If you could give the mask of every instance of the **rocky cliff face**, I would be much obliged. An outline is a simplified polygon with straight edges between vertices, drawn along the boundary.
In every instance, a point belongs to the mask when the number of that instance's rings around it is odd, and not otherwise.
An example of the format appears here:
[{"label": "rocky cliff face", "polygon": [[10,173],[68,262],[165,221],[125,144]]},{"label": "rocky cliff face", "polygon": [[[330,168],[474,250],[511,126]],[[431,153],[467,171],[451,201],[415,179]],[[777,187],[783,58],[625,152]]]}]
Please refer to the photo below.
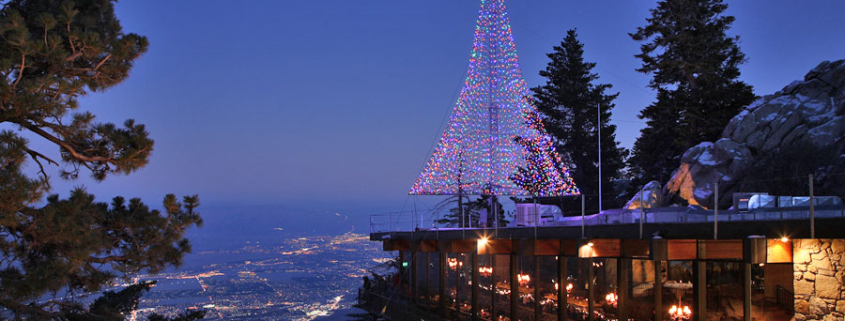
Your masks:
[{"label": "rocky cliff face", "polygon": [[[688,150],[682,157],[682,163],[665,189],[667,193],[679,196],[692,204],[699,204],[707,207],[712,206],[715,182],[719,182],[720,204],[730,203],[729,196],[737,190],[737,184],[746,179],[749,172],[759,161],[762,156],[783,146],[822,146],[837,149],[839,154],[845,153],[845,59],[833,62],[825,61],[809,72],[802,81],[795,81],[774,94],[760,98],[732,119],[724,130],[721,139],[715,142],[704,142]],[[763,177],[753,177],[749,179],[766,179]],[[845,163],[845,154],[840,159]]]}]

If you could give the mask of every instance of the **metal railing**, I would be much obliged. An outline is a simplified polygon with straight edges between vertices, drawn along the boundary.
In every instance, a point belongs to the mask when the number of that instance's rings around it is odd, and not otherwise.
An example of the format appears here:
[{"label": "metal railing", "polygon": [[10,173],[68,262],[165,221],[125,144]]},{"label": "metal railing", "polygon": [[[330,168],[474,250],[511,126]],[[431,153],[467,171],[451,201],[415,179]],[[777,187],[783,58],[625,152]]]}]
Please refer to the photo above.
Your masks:
[{"label": "metal railing", "polygon": [[[594,226],[609,225],[638,224],[642,216],[644,224],[663,223],[713,223],[715,218],[713,211],[694,207],[671,207],[667,208],[645,209],[641,215],[640,209],[618,209],[608,210],[601,213],[581,216],[556,216],[552,219],[535,220],[542,223],[537,227],[571,226]],[[370,233],[454,230],[483,228],[472,224],[466,224],[463,229],[461,222],[456,222],[444,224],[442,213],[433,211],[427,212],[406,211],[370,215]],[[811,209],[807,207],[795,207],[791,208],[760,208],[749,211],[719,210],[718,221],[724,222],[772,221],[781,220],[809,220]],[[835,206],[816,206],[813,211],[815,218],[845,218],[845,205]],[[507,226],[501,226],[497,228],[513,228],[534,227],[534,225],[522,226],[516,226],[516,220],[511,216],[511,223]]]}]

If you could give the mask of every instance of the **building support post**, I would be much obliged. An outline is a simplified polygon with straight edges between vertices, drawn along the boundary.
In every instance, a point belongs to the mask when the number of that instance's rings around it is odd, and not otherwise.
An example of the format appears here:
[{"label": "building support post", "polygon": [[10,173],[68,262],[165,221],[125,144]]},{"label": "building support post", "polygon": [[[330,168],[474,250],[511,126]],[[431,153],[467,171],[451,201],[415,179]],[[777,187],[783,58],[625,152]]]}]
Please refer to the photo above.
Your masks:
[{"label": "building support post", "polygon": [[534,275],[532,279],[534,284],[534,294],[533,292],[534,300],[534,320],[538,321],[542,320],[542,314],[543,308],[541,302],[542,301],[540,289],[540,281],[541,283],[540,274],[540,256],[534,255]]},{"label": "building support post", "polygon": [[410,286],[411,292],[411,302],[414,304],[419,303],[417,302],[418,294],[418,253],[412,247],[411,252],[411,282]]},{"label": "building support post", "polygon": [[594,258],[587,258],[587,269],[588,275],[587,279],[588,295],[588,321],[595,321],[595,286],[594,277],[595,279],[594,266]]},{"label": "building support post", "polygon": [[445,276],[447,260],[447,256],[445,252],[440,252],[439,273],[439,302],[438,306],[440,313],[441,317],[448,317],[446,311],[446,303],[445,288],[446,278]]},{"label": "building support post", "polygon": [[454,306],[456,314],[456,320],[461,319],[461,302],[460,297],[461,299],[460,292],[461,294],[460,288],[462,284],[461,279],[461,274],[462,262],[461,257],[462,253],[458,253],[456,256],[457,265],[455,271],[455,301]]},{"label": "building support post", "polygon": [[744,270],[743,271],[743,290],[744,294],[743,305],[743,311],[744,321],[752,321],[752,297],[751,270],[752,264],[748,263],[743,263]]},{"label": "building support post", "polygon": [[706,270],[706,261],[698,260],[693,261],[693,295],[694,299],[693,310],[693,321],[706,321],[707,309]]},{"label": "building support post", "polygon": [[519,296],[519,286],[517,274],[518,266],[519,255],[512,253],[510,257],[510,320],[518,320]]},{"label": "building support post", "polygon": [[425,297],[425,304],[426,308],[430,307],[431,302],[430,279],[430,256],[428,252],[424,252],[425,258],[425,266],[423,270],[425,271],[424,279],[425,287],[424,285]]},{"label": "building support post", "polygon": [[477,251],[471,253],[471,266],[472,270],[471,275],[471,316],[473,321],[479,320],[478,295],[479,290],[478,273],[478,256]]},{"label": "building support post", "polygon": [[663,304],[662,300],[663,296],[662,294],[663,292],[662,271],[663,261],[658,260],[654,260],[654,284],[653,288],[655,309],[654,310],[654,320],[659,321],[663,321]]},{"label": "building support post", "polygon": [[618,310],[617,317],[618,320],[628,320],[629,310],[630,276],[632,272],[632,259],[620,258],[617,261],[617,294],[618,298],[617,303]]},{"label": "building support post", "polygon": [[567,261],[566,257],[562,256],[558,256],[558,287],[557,291],[558,299],[558,321],[567,321],[567,314],[568,310],[567,301],[566,285],[567,285],[566,279],[567,275]]},{"label": "building support post", "polygon": [[[406,270],[404,266],[405,259],[404,255],[404,251],[400,250],[398,252],[398,259],[397,257],[398,263],[399,285],[401,289],[401,287],[402,283],[406,282],[407,279]],[[404,295],[406,293],[402,293],[404,297]]]},{"label": "building support post", "polygon": [[496,262],[496,255],[491,253],[490,258],[490,264],[492,272],[490,277],[491,283],[491,292],[492,296],[491,301],[491,308],[490,312],[491,320],[497,320],[497,311],[496,307],[497,291],[496,275],[497,271]]}]

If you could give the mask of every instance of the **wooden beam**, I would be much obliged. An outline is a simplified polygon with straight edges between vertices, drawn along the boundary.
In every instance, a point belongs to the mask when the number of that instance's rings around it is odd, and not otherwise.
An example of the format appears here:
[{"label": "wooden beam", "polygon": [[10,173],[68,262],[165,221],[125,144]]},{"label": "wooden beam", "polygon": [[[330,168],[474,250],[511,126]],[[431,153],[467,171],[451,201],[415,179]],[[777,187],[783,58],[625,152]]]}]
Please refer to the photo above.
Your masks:
[{"label": "wooden beam", "polygon": [[507,239],[489,239],[486,244],[482,246],[478,246],[477,253],[482,255],[493,254],[513,254],[517,252],[514,250],[519,248],[519,246],[514,246],[514,243],[519,241]]},{"label": "wooden beam", "polygon": [[405,239],[384,239],[383,242],[383,251],[406,251],[410,250],[409,240]]},{"label": "wooden beam", "polygon": [[477,252],[477,240],[473,239],[456,239],[454,240],[442,240],[440,243],[440,251],[448,253],[468,253]]},{"label": "wooden beam", "polygon": [[698,260],[741,260],[743,257],[743,240],[699,240],[699,247]]},{"label": "wooden beam", "polygon": [[630,258],[648,258],[650,254],[650,240],[630,239],[621,240],[621,257]]},{"label": "wooden beam", "polygon": [[560,251],[559,255],[570,257],[578,257],[578,250],[579,246],[577,240],[560,240]]},{"label": "wooden beam", "polygon": [[415,240],[411,242],[411,246],[415,251],[427,253],[434,253],[439,252],[439,246],[438,241],[434,240]]},{"label": "wooden beam", "polygon": [[559,255],[561,250],[560,248],[561,244],[561,240],[551,239],[524,239],[519,241],[520,254],[525,256],[554,255]]},{"label": "wooden beam", "polygon": [[697,241],[693,239],[673,239],[669,240],[665,239],[653,239],[650,253],[651,259],[659,261],[684,260],[693,260],[697,259],[698,249]]},{"label": "wooden beam", "polygon": [[599,258],[603,257],[614,258],[621,256],[621,241],[618,239],[595,239],[591,240],[582,240],[579,244],[580,246],[578,256],[581,258]]}]

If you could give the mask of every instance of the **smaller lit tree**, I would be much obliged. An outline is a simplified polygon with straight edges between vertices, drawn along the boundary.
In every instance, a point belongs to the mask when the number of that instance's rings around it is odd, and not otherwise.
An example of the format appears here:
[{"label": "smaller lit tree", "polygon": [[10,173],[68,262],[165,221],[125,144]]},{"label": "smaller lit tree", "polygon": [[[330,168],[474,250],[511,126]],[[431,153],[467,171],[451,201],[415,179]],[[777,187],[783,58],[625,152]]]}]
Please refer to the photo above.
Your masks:
[{"label": "smaller lit tree", "polygon": [[519,166],[516,173],[509,177],[513,182],[535,197],[574,195],[580,194],[571,177],[568,169],[555,149],[552,139],[547,135],[540,117],[536,111],[528,111],[523,114],[526,123],[529,127],[538,131],[541,135],[534,137],[527,137],[515,136],[513,140],[525,149],[524,155],[526,162],[526,167]]}]

